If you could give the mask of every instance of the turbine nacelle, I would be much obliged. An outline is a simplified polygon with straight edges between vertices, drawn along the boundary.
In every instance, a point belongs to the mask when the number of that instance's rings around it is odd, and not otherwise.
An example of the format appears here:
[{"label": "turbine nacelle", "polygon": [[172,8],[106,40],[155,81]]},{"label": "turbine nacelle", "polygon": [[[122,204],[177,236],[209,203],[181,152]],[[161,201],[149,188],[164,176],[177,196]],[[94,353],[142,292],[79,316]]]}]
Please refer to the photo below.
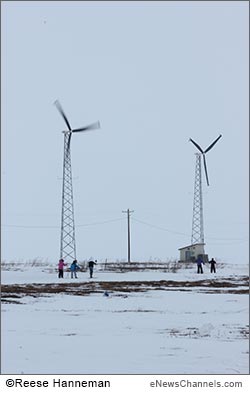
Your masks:
[{"label": "turbine nacelle", "polygon": [[86,132],[92,130],[99,129],[100,127],[100,122],[98,121],[92,124],[82,127],[76,129],[72,129],[69,122],[61,105],[58,99],[54,103],[62,116],[68,128],[68,131],[63,131],[62,133],[65,135],[69,133],[70,134],[68,144],[68,150],[70,147],[70,142],[72,133],[81,132]]},{"label": "turbine nacelle", "polygon": [[208,174],[207,169],[205,155],[217,142],[222,136],[221,133],[213,142],[213,143],[209,145],[207,149],[203,151],[201,147],[193,140],[190,137],[189,141],[191,141],[198,149],[201,153],[203,157],[204,168],[206,177],[207,185],[209,186]]}]

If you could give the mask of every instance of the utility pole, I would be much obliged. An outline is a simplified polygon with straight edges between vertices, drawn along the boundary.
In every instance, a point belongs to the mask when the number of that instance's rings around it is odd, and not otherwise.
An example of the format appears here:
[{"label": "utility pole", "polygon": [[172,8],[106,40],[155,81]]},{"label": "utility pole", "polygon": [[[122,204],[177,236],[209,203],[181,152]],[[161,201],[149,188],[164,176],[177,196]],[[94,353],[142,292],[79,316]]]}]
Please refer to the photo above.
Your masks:
[{"label": "utility pole", "polygon": [[128,264],[130,264],[130,214],[134,212],[133,210],[127,209],[126,211],[122,211],[123,213],[127,213],[127,217],[128,233]]}]

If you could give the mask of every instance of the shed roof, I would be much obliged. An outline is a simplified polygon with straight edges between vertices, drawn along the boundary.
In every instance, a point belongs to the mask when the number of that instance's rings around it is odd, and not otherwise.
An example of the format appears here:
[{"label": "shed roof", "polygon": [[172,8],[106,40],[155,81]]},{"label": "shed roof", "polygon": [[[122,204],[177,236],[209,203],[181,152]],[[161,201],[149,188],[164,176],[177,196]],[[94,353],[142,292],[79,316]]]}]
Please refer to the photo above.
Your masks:
[{"label": "shed roof", "polygon": [[194,243],[196,244],[192,244],[184,247],[179,248],[179,250],[181,250],[195,246],[205,245],[205,243]]}]

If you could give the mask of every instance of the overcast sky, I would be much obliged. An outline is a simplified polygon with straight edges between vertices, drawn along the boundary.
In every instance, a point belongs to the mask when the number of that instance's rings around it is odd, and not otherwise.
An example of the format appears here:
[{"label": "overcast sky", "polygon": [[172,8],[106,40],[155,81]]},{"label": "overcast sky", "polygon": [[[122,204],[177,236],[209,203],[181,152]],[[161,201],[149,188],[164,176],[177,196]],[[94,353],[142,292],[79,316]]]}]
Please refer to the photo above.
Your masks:
[{"label": "overcast sky", "polygon": [[73,135],[71,147],[75,214],[77,259],[118,260],[127,259],[127,218],[123,211],[129,208],[134,211],[131,217],[131,260],[168,259],[179,259],[179,248],[191,243],[195,158],[196,149],[189,139],[193,139],[205,149],[221,132],[222,138],[207,155],[207,162],[210,186],[206,186],[203,170],[203,189],[205,252],[223,262],[248,263],[249,176],[248,172],[249,96],[249,5],[247,1],[171,2],[83,2],[79,1],[11,2],[2,1],[2,162],[1,166],[2,188],[2,260],[31,260],[38,258],[56,263],[59,257],[62,180],[63,138],[64,122],[53,103],[59,99],[74,129],[99,120],[101,124],[101,130]]}]

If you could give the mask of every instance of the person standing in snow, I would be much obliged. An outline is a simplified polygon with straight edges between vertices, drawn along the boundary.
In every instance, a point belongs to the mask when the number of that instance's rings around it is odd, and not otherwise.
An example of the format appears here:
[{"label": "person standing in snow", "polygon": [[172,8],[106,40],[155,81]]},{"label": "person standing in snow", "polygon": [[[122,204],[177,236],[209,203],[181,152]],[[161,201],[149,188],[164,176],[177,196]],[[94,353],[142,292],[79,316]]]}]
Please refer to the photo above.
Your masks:
[{"label": "person standing in snow", "polygon": [[70,267],[71,273],[71,278],[73,278],[73,274],[76,279],[77,277],[77,270],[81,269],[80,268],[77,264],[77,260],[74,260],[71,265]]},{"label": "person standing in snow", "polygon": [[66,266],[66,264],[65,264],[63,259],[60,259],[58,265],[58,276],[59,278],[63,278],[64,274],[64,266]]},{"label": "person standing in snow", "polygon": [[90,278],[94,277],[93,276],[93,273],[94,265],[96,265],[96,260],[95,262],[91,260],[91,261],[88,262],[88,265],[90,274]]},{"label": "person standing in snow", "polygon": [[203,268],[202,266],[204,263],[201,257],[200,256],[198,257],[196,263],[197,261],[197,273],[200,274],[198,273],[203,273]]},{"label": "person standing in snow", "polygon": [[211,273],[216,273],[216,267],[215,264],[216,266],[216,262],[213,257],[209,262],[211,265],[210,269]]}]

